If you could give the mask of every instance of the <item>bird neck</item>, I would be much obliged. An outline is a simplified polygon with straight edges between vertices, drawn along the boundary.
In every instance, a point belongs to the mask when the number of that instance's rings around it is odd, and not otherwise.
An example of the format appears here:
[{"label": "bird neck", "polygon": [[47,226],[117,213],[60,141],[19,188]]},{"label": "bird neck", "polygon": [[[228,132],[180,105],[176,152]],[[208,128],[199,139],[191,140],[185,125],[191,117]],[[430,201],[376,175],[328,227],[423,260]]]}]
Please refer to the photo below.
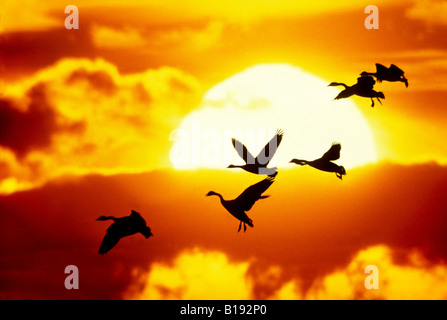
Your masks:
[{"label": "bird neck", "polygon": [[215,191],[213,195],[218,196],[220,199],[221,203],[224,203],[225,201],[222,195],[216,192]]},{"label": "bird neck", "polygon": [[107,220],[111,220],[115,221],[118,219],[112,216],[102,216],[97,219],[99,220],[104,220],[102,221]]},{"label": "bird neck", "polygon": [[227,167],[229,168],[242,168],[246,165],[234,165],[232,164]]},{"label": "bird neck", "polygon": [[347,89],[350,87],[344,83],[333,82],[329,85],[332,86],[342,86],[346,89]]}]

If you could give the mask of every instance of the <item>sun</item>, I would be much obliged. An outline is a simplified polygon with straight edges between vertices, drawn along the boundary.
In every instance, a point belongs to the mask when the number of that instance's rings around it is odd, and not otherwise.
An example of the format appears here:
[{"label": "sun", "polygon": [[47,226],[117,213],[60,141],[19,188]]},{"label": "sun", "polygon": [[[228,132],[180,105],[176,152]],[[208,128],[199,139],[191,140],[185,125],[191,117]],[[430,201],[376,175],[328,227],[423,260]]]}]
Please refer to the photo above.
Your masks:
[{"label": "sun", "polygon": [[321,79],[294,66],[286,64],[265,64],[254,66],[232,76],[214,86],[204,95],[201,105],[184,118],[179,128],[171,134],[170,139],[173,143],[170,153],[170,159],[175,169],[224,168],[230,164],[243,164],[243,160],[236,153],[230,141],[233,137],[244,143],[255,157],[279,129],[284,130],[284,138],[269,166],[276,166],[280,168],[294,166],[288,162],[293,158],[307,159],[311,160],[320,157],[335,141],[342,144],[341,158],[336,162],[348,169],[378,161],[372,132],[366,120],[355,104],[349,99],[333,101],[339,90],[327,86],[329,82]]}]

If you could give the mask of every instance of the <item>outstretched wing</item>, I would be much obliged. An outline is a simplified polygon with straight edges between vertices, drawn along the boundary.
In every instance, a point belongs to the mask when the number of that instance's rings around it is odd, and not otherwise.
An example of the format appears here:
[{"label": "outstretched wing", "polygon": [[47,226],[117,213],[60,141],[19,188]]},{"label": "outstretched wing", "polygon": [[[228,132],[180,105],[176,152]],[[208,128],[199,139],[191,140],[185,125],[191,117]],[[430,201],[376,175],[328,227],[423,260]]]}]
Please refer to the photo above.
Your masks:
[{"label": "outstretched wing", "polygon": [[276,134],[267,144],[264,148],[258,155],[256,158],[256,163],[265,166],[268,164],[273,157],[276,151],[282,140],[284,134],[282,130],[278,129]]},{"label": "outstretched wing", "polygon": [[261,196],[271,185],[274,181],[274,177],[269,177],[249,187],[243,192],[234,200],[238,205],[241,208],[245,211],[250,210],[256,201],[263,198],[265,198],[268,196]]},{"label": "outstretched wing", "polygon": [[405,72],[396,66],[397,65],[391,64],[391,67],[390,65],[389,71],[393,74],[400,76],[402,76],[404,73]]},{"label": "outstretched wing", "polygon": [[362,76],[358,78],[357,79],[357,84],[361,86],[363,88],[368,90],[372,90],[374,85],[376,82],[372,76]]},{"label": "outstretched wing", "polygon": [[237,140],[233,138],[232,141],[232,143],[234,147],[238,153],[241,158],[248,164],[255,164],[255,159],[243,144]]},{"label": "outstretched wing", "polygon": [[382,64],[377,63],[375,64],[376,66],[376,72],[378,75],[385,74],[388,72],[388,68],[382,65]]},{"label": "outstretched wing", "polygon": [[336,160],[340,158],[340,153],[341,147],[340,143],[333,143],[329,150],[322,156],[322,159],[329,161]]},{"label": "outstretched wing", "polygon": [[112,229],[111,231],[109,227],[100,246],[99,250],[99,254],[103,255],[104,254],[111,250],[119,241],[121,237]]}]

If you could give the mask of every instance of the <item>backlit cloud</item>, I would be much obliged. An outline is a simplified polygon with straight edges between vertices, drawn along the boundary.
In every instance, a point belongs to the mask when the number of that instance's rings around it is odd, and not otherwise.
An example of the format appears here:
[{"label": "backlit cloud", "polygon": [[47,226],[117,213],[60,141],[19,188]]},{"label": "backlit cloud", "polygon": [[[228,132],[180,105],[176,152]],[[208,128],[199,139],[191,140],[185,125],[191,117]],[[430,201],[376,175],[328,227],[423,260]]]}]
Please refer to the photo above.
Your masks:
[{"label": "backlit cloud", "polygon": [[245,262],[241,263],[234,262],[230,262],[225,254],[221,252],[211,251],[204,252],[198,249],[190,250],[180,254],[173,262],[172,266],[159,263],[152,264],[149,274],[143,276],[137,281],[143,281],[144,288],[142,292],[130,292],[127,298],[136,299],[203,299],[206,292],[206,299],[224,299],[228,300],[237,299],[249,299],[251,291],[251,281],[245,277],[249,263]]},{"label": "backlit cloud", "polygon": [[[138,172],[168,165],[169,132],[174,129],[184,115],[195,106],[201,95],[199,82],[192,77],[176,69],[167,67],[136,74],[121,75],[113,65],[102,60],[66,59],[22,81],[6,86],[1,109],[2,133],[0,139],[0,161],[3,165],[0,192],[14,192],[13,185],[23,185],[27,183],[39,183],[64,174]],[[15,168],[29,167],[35,173],[26,175],[11,171]]]},{"label": "backlit cloud", "polygon": [[[387,299],[391,300],[408,299],[447,299],[447,265],[442,263],[436,264],[431,263],[416,251],[410,253],[405,256],[406,264],[397,263],[393,256],[395,252],[387,246],[377,245],[357,252],[347,266],[315,279],[310,288],[306,291],[301,287],[302,280],[299,275],[295,275],[288,281],[284,282],[271,274],[281,272],[280,267],[275,267],[268,269],[254,277],[247,272],[249,267],[253,267],[254,261],[232,262],[224,253],[216,251],[205,251],[197,249],[182,252],[171,264],[153,263],[146,274],[135,272],[134,277],[136,284],[130,287],[124,297],[135,299],[204,299],[257,299],[259,295],[257,284],[268,278],[275,290],[271,290],[263,299],[287,300],[308,299],[336,299]],[[378,289],[365,287],[365,281],[373,281],[367,278],[371,273],[365,273],[365,268],[372,265],[378,267],[375,272]]]}]

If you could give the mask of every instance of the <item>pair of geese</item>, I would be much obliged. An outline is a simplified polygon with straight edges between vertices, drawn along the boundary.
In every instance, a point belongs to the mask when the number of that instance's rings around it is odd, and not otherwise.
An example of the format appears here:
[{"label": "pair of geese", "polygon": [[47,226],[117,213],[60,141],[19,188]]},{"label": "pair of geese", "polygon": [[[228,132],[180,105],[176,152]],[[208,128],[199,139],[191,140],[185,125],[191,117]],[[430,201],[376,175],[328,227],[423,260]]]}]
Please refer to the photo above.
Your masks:
[{"label": "pair of geese", "polygon": [[[205,196],[218,196],[224,208],[239,221],[238,233],[243,226],[245,233],[247,226],[253,227],[253,221],[248,217],[247,213],[258,200],[268,198],[263,193],[272,185],[277,174],[277,168],[266,168],[272,158],[283,138],[283,132],[280,129],[255,159],[244,145],[233,137],[232,143],[241,158],[245,161],[245,165],[231,165],[227,168],[239,168],[255,174],[267,175],[268,177],[244,190],[238,197],[232,200],[225,200],[221,194],[210,190]],[[376,82],[373,77],[379,81],[404,82],[408,88],[408,81],[404,76],[404,72],[393,64],[388,68],[380,64],[376,64],[376,72],[372,73],[364,71],[353,86],[348,86],[343,83],[332,82],[328,86],[342,86],[346,88],[338,94],[335,100],[349,97],[353,95],[371,98],[372,103],[371,107],[374,107],[374,97],[380,102],[380,98],[385,99],[384,94],[372,89]],[[113,224],[108,228],[99,249],[99,254],[105,254],[115,246],[121,238],[135,234],[140,233],[146,238],[153,236],[151,229],[147,226],[146,222],[138,212],[132,210],[130,216],[116,218],[112,216],[101,216],[96,220],[101,221],[112,220]],[[344,167],[331,162],[340,158],[341,147],[340,143],[334,143],[322,157],[311,161],[298,159],[293,159],[289,162],[299,165],[308,165],[322,171],[334,172],[340,180],[346,173]]]},{"label": "pair of geese", "polygon": [[343,83],[333,82],[328,85],[331,86],[344,86],[345,89],[338,94],[334,99],[335,100],[347,98],[353,95],[357,95],[363,97],[371,98],[372,103],[371,107],[374,107],[374,102],[373,98],[376,98],[381,104],[380,98],[385,99],[383,92],[378,92],[372,89],[376,82],[373,77],[375,77],[379,83],[383,81],[397,82],[401,82],[405,83],[405,86],[408,87],[408,80],[406,79],[402,70],[393,64],[388,68],[380,64],[376,63],[376,72],[374,73],[363,71],[357,79],[357,83],[351,86],[347,86],[347,85]]},{"label": "pair of geese", "polygon": [[[253,227],[253,222],[248,216],[246,212],[252,208],[256,201],[269,197],[263,194],[272,184],[277,173],[277,168],[266,168],[272,158],[283,138],[283,132],[279,129],[276,134],[263,149],[255,159],[244,145],[233,137],[232,143],[237,152],[245,160],[245,165],[229,165],[228,168],[240,168],[255,174],[268,175],[268,177],[244,190],[238,197],[232,200],[225,200],[221,194],[210,190],[205,196],[218,196],[224,208],[233,216],[240,221],[238,231],[239,232],[243,226],[245,232],[248,226]],[[99,249],[99,254],[103,255],[109,251],[118,243],[121,238],[135,234],[140,233],[146,238],[153,236],[151,229],[147,226],[146,222],[138,212],[132,210],[130,216],[118,218],[111,216],[100,216],[96,221],[103,221],[112,220],[113,224],[108,228]],[[344,168],[331,161],[339,159],[341,147],[340,143],[334,143],[326,153],[321,158],[311,161],[298,159],[294,159],[289,162],[299,165],[308,165],[320,170],[330,172],[335,172],[338,178],[342,179],[346,172]]]}]

